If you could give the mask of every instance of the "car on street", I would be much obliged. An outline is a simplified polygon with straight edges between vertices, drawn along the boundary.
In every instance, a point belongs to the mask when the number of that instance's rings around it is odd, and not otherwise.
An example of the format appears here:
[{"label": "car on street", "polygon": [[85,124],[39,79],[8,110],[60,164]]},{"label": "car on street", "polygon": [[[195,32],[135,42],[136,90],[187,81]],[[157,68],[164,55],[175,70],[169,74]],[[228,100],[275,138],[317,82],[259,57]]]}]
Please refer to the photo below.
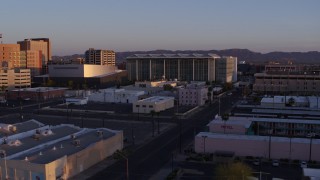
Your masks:
[{"label": "car on street", "polygon": [[303,168],[307,168],[307,162],[305,161],[301,161],[300,163],[300,167]]},{"label": "car on street", "polygon": [[279,161],[277,160],[273,160],[272,162],[272,166],[277,167],[279,166]]},{"label": "car on street", "polygon": [[254,165],[259,166],[260,164],[260,160],[259,159],[255,159],[253,162]]}]

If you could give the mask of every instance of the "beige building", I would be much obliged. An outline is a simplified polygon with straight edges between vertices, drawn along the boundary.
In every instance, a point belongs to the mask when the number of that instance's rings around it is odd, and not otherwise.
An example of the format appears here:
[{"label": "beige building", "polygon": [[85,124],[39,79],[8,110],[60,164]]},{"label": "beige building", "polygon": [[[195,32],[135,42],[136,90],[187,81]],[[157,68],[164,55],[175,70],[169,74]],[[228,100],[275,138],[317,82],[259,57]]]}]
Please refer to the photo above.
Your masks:
[{"label": "beige building", "polygon": [[0,44],[0,69],[3,68],[8,68],[10,69],[15,67],[19,67],[21,66],[20,53],[20,46],[17,44]]},{"label": "beige building", "polygon": [[150,111],[158,112],[163,111],[167,109],[175,107],[174,106],[174,98],[172,97],[157,96],[153,96],[153,97],[148,98],[137,101],[133,103],[133,112],[136,113],[143,113],[147,114],[152,112]]},{"label": "beige building", "polygon": [[[23,41],[16,42],[20,45],[21,51],[25,51],[29,50],[34,51],[41,51],[41,55],[42,63],[43,66],[46,66],[49,60],[51,60],[51,45],[49,39],[43,38],[45,39],[41,39],[42,38],[38,39],[26,39]],[[28,62],[28,59],[27,60]]]},{"label": "beige building", "polygon": [[0,175],[1,179],[44,179],[48,180],[67,179],[74,176],[87,169],[93,165],[112,155],[115,151],[123,148],[123,131],[116,131],[104,128],[94,129],[81,128],[71,125],[46,126],[34,120],[12,125],[1,124],[1,131],[9,135],[1,137],[3,142],[0,146]]},{"label": "beige building", "polygon": [[30,87],[31,85],[30,69],[21,69],[15,68],[17,69],[0,69],[0,87],[3,87],[9,89],[19,88]]},{"label": "beige building", "polygon": [[225,56],[227,57],[223,57],[215,61],[216,63],[216,81],[224,83],[229,83],[238,81],[237,80],[237,58],[235,57],[229,56]]},{"label": "beige building", "polygon": [[85,63],[88,64],[105,65],[115,65],[115,52],[111,50],[96,50],[92,48],[91,48],[85,52]]},{"label": "beige building", "polygon": [[208,100],[208,94],[207,96],[208,91],[208,87],[205,84],[205,82],[201,83],[195,83],[189,84],[185,87],[181,88],[178,89],[179,103],[179,105],[189,105],[200,106],[205,104],[206,100]]},{"label": "beige building", "polygon": [[24,66],[20,66],[23,67],[30,69],[31,73],[31,77],[37,76],[41,74],[42,66],[42,60],[41,55],[42,57],[42,52],[40,51],[35,51],[30,50],[26,51],[21,51],[20,53],[22,62],[25,62]]},{"label": "beige building", "polygon": [[276,93],[297,94],[301,94],[305,95],[318,94],[320,90],[320,76],[317,74],[280,74],[268,73],[270,74],[264,73],[257,73],[253,76],[255,76],[255,82],[253,86],[253,91],[257,92],[268,93]]}]

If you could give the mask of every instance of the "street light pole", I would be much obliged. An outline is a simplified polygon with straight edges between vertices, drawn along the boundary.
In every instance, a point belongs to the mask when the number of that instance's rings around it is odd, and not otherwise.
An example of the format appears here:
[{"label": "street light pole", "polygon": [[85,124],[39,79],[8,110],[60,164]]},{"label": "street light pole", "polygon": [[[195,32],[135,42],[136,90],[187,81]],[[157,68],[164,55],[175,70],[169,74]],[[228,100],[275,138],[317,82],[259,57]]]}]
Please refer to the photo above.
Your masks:
[{"label": "street light pole", "polygon": [[220,96],[218,100],[219,100],[218,103],[219,101],[219,116],[221,116],[221,113],[220,100]]},{"label": "street light pole", "polygon": [[315,135],[314,133],[310,133],[310,140],[309,153],[309,161],[311,161],[312,153],[312,140]]},{"label": "street light pole", "polygon": [[118,154],[126,160],[126,179],[129,180],[129,169],[128,158],[122,154],[121,153],[118,149],[116,152]]},{"label": "street light pole", "polygon": [[207,136],[205,135],[202,136],[204,144],[204,149],[203,150],[205,155],[206,151],[206,145],[205,147],[206,143],[205,145]]}]

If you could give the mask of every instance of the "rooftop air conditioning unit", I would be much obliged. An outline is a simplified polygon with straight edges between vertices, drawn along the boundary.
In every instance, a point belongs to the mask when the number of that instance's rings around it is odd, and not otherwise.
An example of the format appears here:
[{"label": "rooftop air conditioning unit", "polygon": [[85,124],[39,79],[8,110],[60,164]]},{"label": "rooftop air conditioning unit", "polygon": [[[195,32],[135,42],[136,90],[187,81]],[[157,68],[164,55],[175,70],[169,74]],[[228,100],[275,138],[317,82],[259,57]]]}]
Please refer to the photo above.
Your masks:
[{"label": "rooftop air conditioning unit", "polygon": [[9,130],[14,133],[17,131],[17,127],[15,126],[11,126],[10,125]]},{"label": "rooftop air conditioning unit", "polygon": [[40,134],[34,134],[32,137],[33,139],[38,140],[40,139]]},{"label": "rooftop air conditioning unit", "polygon": [[0,158],[4,158],[6,156],[6,152],[4,150],[0,150]]},{"label": "rooftop air conditioning unit", "polygon": [[70,135],[71,139],[76,139],[76,135],[74,134],[72,134]]},{"label": "rooftop air conditioning unit", "polygon": [[103,131],[99,130],[97,132],[97,136],[99,137],[103,137]]},{"label": "rooftop air conditioning unit", "polygon": [[74,140],[73,142],[74,146],[79,147],[80,145],[80,140]]}]

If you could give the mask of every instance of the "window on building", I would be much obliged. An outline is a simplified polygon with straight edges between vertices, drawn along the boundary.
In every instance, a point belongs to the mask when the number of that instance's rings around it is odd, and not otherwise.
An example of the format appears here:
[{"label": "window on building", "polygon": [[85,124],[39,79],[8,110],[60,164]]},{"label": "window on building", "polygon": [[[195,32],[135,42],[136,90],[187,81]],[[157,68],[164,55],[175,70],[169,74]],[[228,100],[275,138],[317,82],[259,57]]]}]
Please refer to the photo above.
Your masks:
[{"label": "window on building", "polygon": [[147,105],[143,105],[141,106],[145,108],[146,106]]},{"label": "window on building", "polygon": [[140,105],[136,105],[136,107],[140,107]]},{"label": "window on building", "polygon": [[149,105],[149,108],[153,108],[153,105]]}]

